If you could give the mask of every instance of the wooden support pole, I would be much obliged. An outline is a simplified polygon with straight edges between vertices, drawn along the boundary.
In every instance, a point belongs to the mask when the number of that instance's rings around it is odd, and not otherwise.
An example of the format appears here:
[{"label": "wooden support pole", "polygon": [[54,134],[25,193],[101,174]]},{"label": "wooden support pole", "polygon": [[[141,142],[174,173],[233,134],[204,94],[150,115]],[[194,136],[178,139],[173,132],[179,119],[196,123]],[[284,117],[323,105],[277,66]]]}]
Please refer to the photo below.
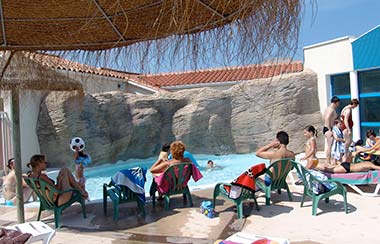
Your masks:
[{"label": "wooden support pole", "polygon": [[17,217],[18,223],[25,223],[24,208],[23,190],[22,173],[21,147],[20,132],[20,123],[19,102],[19,98],[20,92],[19,88],[12,88],[12,113],[13,131],[12,129],[13,135],[13,153],[15,161],[16,188],[17,208]]}]

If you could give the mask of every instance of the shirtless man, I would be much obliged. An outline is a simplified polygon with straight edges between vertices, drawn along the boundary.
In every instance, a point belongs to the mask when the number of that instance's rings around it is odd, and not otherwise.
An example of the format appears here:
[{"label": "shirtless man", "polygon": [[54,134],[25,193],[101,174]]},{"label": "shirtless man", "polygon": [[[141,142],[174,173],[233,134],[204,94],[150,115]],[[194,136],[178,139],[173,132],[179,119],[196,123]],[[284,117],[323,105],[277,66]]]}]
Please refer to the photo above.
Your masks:
[{"label": "shirtless man", "polygon": [[[16,198],[17,200],[16,193],[16,177],[14,168],[15,164],[14,159],[12,158],[8,160],[7,166],[10,171],[9,174],[3,177],[3,183],[2,188],[3,186],[4,197],[6,205],[11,206],[16,206]],[[32,195],[32,191],[28,186],[23,179],[23,190],[24,202],[27,202]],[[32,199],[35,199],[34,195]]]},{"label": "shirtless man", "polygon": [[[283,158],[290,158],[294,159],[295,157],[294,152],[291,151],[287,149],[287,146],[289,142],[289,137],[287,133],[283,131],[281,131],[276,134],[276,139],[267,145],[260,148],[256,151],[256,156],[265,159],[269,159],[271,164],[272,163]],[[274,150],[269,150],[271,149],[276,149]]]},{"label": "shirtless man", "polygon": [[329,164],[331,163],[331,150],[333,142],[334,136],[333,138],[332,127],[333,129],[335,119],[337,119],[338,115],[337,116],[336,110],[339,106],[340,104],[340,100],[337,96],[333,96],[330,101],[331,101],[331,104],[326,108],[324,113],[323,116],[324,127],[323,128],[323,132],[325,136],[325,145],[326,163]]},{"label": "shirtless man", "polygon": [[343,135],[345,142],[345,152],[343,156],[343,160],[344,162],[349,161],[350,163],[351,159],[351,152],[348,150],[352,142],[352,130],[353,126],[352,113],[352,109],[356,108],[359,104],[359,100],[357,99],[352,99],[349,105],[346,106],[342,109],[340,117],[342,121],[342,127]]}]

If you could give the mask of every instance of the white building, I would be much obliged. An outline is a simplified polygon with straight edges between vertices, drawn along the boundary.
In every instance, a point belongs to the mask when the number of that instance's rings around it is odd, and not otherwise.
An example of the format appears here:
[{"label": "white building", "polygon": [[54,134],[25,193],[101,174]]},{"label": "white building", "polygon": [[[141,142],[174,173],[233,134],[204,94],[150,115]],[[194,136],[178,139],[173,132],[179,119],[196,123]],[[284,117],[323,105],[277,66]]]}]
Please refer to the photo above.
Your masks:
[{"label": "white building", "polygon": [[332,96],[338,96],[341,100],[341,108],[349,103],[351,99],[358,98],[360,102],[359,108],[352,111],[354,124],[353,133],[354,140],[361,138],[365,138],[365,132],[369,129],[374,129],[377,133],[380,128],[380,30],[380,26],[377,27],[358,37],[344,37],[304,47],[304,67],[312,70],[318,74],[318,88],[321,112],[323,112]]}]

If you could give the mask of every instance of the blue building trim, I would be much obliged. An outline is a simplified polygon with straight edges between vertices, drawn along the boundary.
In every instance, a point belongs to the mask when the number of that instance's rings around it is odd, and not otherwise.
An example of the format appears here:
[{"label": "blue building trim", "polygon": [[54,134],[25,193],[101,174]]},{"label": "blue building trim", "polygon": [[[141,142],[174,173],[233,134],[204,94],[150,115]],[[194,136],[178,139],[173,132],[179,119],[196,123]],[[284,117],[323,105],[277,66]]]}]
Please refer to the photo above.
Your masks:
[{"label": "blue building trim", "polygon": [[370,127],[380,127],[380,122],[361,122],[361,124],[360,122],[361,126]]},{"label": "blue building trim", "polygon": [[368,69],[369,68],[380,67],[380,26],[376,27],[352,42],[352,46],[354,66],[354,70]]}]

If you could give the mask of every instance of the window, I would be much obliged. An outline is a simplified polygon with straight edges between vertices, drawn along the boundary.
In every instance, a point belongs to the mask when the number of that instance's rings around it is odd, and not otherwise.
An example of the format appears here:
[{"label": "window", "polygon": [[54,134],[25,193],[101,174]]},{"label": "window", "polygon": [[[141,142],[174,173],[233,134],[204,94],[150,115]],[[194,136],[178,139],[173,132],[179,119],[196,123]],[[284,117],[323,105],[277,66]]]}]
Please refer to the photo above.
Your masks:
[{"label": "window", "polygon": [[362,138],[365,138],[365,134],[368,129],[373,129],[378,135],[380,127],[380,69],[358,72],[359,92],[360,102],[360,106],[361,134]]},{"label": "window", "polygon": [[340,98],[341,100],[340,105],[337,109],[337,112],[339,115],[343,107],[347,105],[351,101],[350,88],[350,80],[349,73],[343,73],[345,74],[332,75],[331,78],[331,96],[336,96]]}]

